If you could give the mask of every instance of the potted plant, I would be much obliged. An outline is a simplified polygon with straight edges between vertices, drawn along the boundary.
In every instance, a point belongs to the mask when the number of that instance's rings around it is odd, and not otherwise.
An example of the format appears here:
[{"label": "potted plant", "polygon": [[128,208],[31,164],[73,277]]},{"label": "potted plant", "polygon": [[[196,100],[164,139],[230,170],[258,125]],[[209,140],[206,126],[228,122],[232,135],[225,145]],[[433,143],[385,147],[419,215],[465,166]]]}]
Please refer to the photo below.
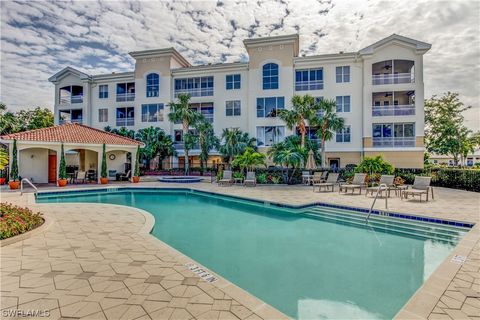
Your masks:
[{"label": "potted plant", "polygon": [[137,149],[137,151],[135,159],[135,163],[134,172],[132,177],[132,181],[133,183],[137,183],[140,181],[140,177],[139,160],[140,150],[140,146],[138,146]]},{"label": "potted plant", "polygon": [[104,142],[103,146],[102,159],[100,179],[101,184],[107,184],[108,182],[107,166],[106,159],[106,146]]},{"label": "potted plant", "polygon": [[6,179],[4,175],[5,175],[4,170],[0,170],[0,185],[3,185],[5,183]]},{"label": "potted plant", "polygon": [[6,173],[5,167],[8,165],[8,151],[5,149],[1,147],[0,148],[0,185],[2,185],[5,183],[6,179],[5,175]]},{"label": "potted plant", "polygon": [[64,146],[62,142],[61,149],[61,153],[59,171],[59,175],[58,180],[57,182],[59,187],[64,187],[67,185],[68,179],[67,181],[66,164],[64,152]]},{"label": "potted plant", "polygon": [[10,189],[14,190],[19,188],[20,184],[18,172],[17,151],[16,139],[13,143],[12,164],[10,172],[10,178],[9,185]]}]

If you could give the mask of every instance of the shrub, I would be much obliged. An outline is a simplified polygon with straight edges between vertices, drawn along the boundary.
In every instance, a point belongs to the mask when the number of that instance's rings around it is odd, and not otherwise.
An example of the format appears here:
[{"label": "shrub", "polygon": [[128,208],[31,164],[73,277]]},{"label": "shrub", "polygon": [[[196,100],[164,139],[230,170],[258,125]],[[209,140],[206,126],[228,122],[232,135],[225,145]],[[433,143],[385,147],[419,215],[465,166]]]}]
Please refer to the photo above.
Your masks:
[{"label": "shrub", "polygon": [[374,157],[365,157],[356,167],[355,171],[359,173],[366,173],[370,175],[375,173],[380,174],[393,174],[395,168],[391,164],[384,160],[381,155]]},{"label": "shrub", "polygon": [[233,178],[238,179],[242,179],[244,178],[244,174],[241,172],[234,172],[233,174]]},{"label": "shrub", "polygon": [[107,170],[106,150],[106,146],[107,145],[103,144],[102,156],[101,169],[101,175],[100,173],[101,178],[106,178],[108,177]]},{"label": "shrub", "polygon": [[40,213],[33,213],[30,209],[26,208],[22,208],[14,205],[5,203],[0,203],[0,239],[4,239],[12,237],[16,235],[24,233],[37,227],[41,225],[44,221]]},{"label": "shrub", "polygon": [[57,178],[64,180],[62,179],[67,179],[66,164],[64,149],[64,146],[62,142],[61,149],[60,165],[59,170],[59,177]]},{"label": "shrub", "polygon": [[16,139],[15,141],[14,139],[13,144],[12,163],[10,171],[10,179],[13,181],[17,181],[19,180],[18,167],[17,152],[17,148]]}]

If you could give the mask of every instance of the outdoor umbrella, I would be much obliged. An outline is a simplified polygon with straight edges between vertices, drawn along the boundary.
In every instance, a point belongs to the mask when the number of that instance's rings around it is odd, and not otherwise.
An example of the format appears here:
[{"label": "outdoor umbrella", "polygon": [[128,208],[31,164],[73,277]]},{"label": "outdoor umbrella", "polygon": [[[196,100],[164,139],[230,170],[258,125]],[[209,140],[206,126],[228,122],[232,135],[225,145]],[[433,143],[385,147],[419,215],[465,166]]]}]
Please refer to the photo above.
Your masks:
[{"label": "outdoor umbrella", "polygon": [[315,159],[314,158],[314,154],[313,150],[310,150],[308,154],[308,158],[306,164],[305,169],[309,170],[313,170],[316,169]]}]

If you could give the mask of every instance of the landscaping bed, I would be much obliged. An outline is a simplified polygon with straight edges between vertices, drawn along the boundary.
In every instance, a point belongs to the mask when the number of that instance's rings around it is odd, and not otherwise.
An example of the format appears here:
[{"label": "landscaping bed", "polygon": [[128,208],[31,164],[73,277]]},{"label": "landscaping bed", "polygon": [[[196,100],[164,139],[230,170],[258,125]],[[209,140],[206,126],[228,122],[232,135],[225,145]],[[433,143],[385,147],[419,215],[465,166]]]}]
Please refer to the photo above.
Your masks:
[{"label": "landscaping bed", "polygon": [[0,240],[6,239],[26,232],[34,229],[38,227],[44,223],[44,219],[42,217],[40,213],[33,213],[31,209],[19,207],[11,204],[5,203],[0,203]]}]

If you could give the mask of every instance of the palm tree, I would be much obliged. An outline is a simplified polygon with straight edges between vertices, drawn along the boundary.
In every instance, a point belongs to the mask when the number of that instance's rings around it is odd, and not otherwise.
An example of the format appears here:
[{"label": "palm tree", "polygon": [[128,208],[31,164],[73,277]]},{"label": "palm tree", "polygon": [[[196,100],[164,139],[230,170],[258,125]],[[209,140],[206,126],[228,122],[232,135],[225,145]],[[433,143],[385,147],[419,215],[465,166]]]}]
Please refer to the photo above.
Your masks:
[{"label": "palm tree", "polygon": [[344,128],[344,124],[345,122],[344,118],[336,116],[336,100],[321,99],[317,106],[318,110],[322,110],[322,116],[312,119],[312,124],[319,128],[316,134],[321,140],[321,153],[322,167],[326,168],[325,143],[333,138],[335,132],[340,130]]},{"label": "palm tree", "polygon": [[248,170],[252,170],[256,166],[265,165],[265,158],[266,158],[265,154],[260,153],[255,151],[252,147],[247,147],[244,152],[243,154],[239,155],[233,160],[232,165],[237,166],[239,166],[242,170],[246,168]]},{"label": "palm tree", "polygon": [[236,128],[228,128],[223,130],[221,139],[223,143],[220,148],[220,152],[225,159],[228,164],[232,161],[234,157],[238,155],[243,153],[247,147],[256,148],[256,139],[249,137],[248,133],[243,133],[240,129]]},{"label": "palm tree", "polygon": [[[293,143],[296,137],[297,136],[290,136],[283,141],[273,145],[267,153],[272,160],[273,163],[286,167],[287,171],[286,177],[288,182],[291,182],[291,180],[295,174],[296,170],[304,164],[305,160],[305,148],[303,148],[298,144]],[[293,169],[290,178],[288,172],[290,167]]]},{"label": "palm tree", "polygon": [[137,131],[135,135],[136,140],[142,141],[145,145],[145,147],[141,149],[141,157],[146,163],[146,168],[150,171],[150,161],[155,158],[158,152],[158,143],[160,135],[163,131],[163,130],[157,127],[150,127],[144,128]]},{"label": "palm tree", "polygon": [[[169,105],[171,111],[168,115],[170,121],[175,123],[181,122],[182,124],[184,142],[185,162],[185,174],[188,174],[189,168],[189,149],[193,145],[190,143],[186,143],[185,138],[189,137],[189,130],[190,126],[195,124],[201,117],[201,114],[197,111],[191,108],[189,103],[190,99],[190,95],[183,93],[178,95],[178,103],[171,102]],[[190,138],[187,139],[190,140]]]},{"label": "palm tree", "polygon": [[159,135],[157,143],[157,154],[159,158],[159,168],[162,169],[163,164],[162,164],[164,159],[171,156],[176,156],[177,154],[174,145],[174,143],[170,135],[167,134],[162,130]]},{"label": "palm tree", "polygon": [[291,98],[292,108],[291,110],[286,109],[278,110],[278,116],[286,123],[287,127],[291,130],[297,127],[301,135],[301,146],[304,147],[305,145],[305,138],[307,131],[306,125],[306,121],[309,121],[315,118],[318,107],[313,97],[307,94],[303,96],[295,95]]},{"label": "palm tree", "polygon": [[195,128],[198,134],[198,140],[200,147],[200,160],[201,172],[203,175],[204,168],[208,161],[209,152],[214,148],[218,148],[220,140],[215,136],[213,127],[211,123],[209,122],[202,116],[201,120],[196,123]]}]

